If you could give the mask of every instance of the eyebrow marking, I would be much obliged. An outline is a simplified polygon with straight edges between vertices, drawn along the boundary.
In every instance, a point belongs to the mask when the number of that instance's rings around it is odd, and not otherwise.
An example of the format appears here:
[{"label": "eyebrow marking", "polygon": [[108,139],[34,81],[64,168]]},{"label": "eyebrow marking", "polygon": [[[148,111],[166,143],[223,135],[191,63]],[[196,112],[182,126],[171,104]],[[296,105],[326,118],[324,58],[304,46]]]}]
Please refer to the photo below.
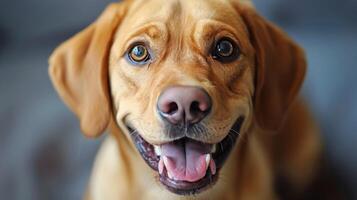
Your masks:
[{"label": "eyebrow marking", "polygon": [[[139,25],[140,28],[136,29],[136,30],[129,34],[125,40],[124,44],[127,44],[132,38],[137,37],[142,35],[146,35],[152,39],[155,40],[162,39],[166,40],[167,36],[167,29],[165,24],[160,22],[148,22],[150,23],[146,23],[143,25]],[[123,45],[126,46],[128,45]]]}]

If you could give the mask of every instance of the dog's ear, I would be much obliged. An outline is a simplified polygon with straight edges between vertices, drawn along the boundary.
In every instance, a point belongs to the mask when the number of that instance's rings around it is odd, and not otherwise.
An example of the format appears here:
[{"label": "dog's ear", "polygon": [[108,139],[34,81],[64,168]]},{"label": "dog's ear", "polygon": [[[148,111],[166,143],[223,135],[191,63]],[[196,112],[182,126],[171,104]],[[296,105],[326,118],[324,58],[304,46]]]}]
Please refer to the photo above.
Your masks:
[{"label": "dog's ear", "polygon": [[256,52],[256,63],[255,94],[254,98],[255,114],[256,119],[261,128],[269,130],[278,130],[284,120],[290,105],[292,104],[300,89],[305,75],[306,67],[306,63],[303,50],[295,43],[280,29],[257,14],[254,8],[249,6],[240,6],[239,12],[249,31],[251,42]]},{"label": "dog's ear", "polygon": [[109,5],[97,20],[92,24],[79,33],[62,44],[54,51],[49,60],[49,73],[56,90],[64,101],[77,116],[80,120],[81,129],[84,134],[89,137],[97,137],[107,128],[111,115],[111,107],[108,84],[108,56],[114,34],[122,19],[125,14],[125,5],[122,3],[114,3]]}]

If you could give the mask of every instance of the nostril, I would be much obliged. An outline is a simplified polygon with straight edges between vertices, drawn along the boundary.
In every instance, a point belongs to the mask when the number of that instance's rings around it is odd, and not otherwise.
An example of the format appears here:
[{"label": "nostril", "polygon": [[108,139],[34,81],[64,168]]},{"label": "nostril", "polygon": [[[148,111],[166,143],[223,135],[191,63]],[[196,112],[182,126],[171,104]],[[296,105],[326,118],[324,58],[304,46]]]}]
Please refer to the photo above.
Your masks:
[{"label": "nostril", "polygon": [[190,106],[190,113],[194,115],[199,113],[203,112],[205,112],[200,109],[200,103],[197,101],[193,101]]},{"label": "nostril", "polygon": [[166,113],[165,111],[165,114],[169,114],[170,115],[175,114],[178,110],[178,106],[176,102],[172,102],[168,104],[168,109]]}]

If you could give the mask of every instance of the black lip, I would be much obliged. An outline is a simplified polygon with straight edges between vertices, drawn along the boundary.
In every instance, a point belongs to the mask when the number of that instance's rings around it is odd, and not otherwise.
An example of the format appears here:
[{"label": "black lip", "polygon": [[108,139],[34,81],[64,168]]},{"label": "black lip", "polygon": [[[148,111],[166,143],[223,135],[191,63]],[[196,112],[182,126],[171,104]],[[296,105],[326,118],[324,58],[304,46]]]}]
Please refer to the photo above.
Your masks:
[{"label": "black lip", "polygon": [[[233,126],[230,130],[228,134],[222,141],[217,144],[216,152],[212,154],[212,158],[213,158],[216,164],[217,171],[215,175],[210,174],[212,173],[208,169],[205,177],[195,182],[190,182],[173,180],[168,178],[166,168],[162,174],[159,174],[159,179],[162,184],[170,191],[177,194],[182,195],[190,195],[199,193],[203,191],[209,187],[207,186],[213,185],[218,179],[219,171],[223,166],[239,136],[239,132],[242,124],[244,120],[244,117],[239,117]],[[155,154],[154,147],[150,143],[146,142],[134,128],[127,126],[133,141],[140,154],[147,164],[154,170],[158,172],[158,165],[160,157]]]}]

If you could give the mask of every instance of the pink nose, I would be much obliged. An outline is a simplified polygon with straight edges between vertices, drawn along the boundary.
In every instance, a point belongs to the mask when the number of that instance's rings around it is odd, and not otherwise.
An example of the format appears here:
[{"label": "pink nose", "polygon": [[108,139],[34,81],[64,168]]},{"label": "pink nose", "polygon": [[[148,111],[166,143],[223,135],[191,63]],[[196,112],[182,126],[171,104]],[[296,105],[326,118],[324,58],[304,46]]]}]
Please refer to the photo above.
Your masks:
[{"label": "pink nose", "polygon": [[176,124],[185,123],[189,125],[197,123],[207,116],[212,107],[211,103],[211,99],[207,93],[202,89],[197,87],[189,86],[175,86],[167,89],[160,96],[157,104],[157,108],[161,116],[167,120],[172,124]]}]

